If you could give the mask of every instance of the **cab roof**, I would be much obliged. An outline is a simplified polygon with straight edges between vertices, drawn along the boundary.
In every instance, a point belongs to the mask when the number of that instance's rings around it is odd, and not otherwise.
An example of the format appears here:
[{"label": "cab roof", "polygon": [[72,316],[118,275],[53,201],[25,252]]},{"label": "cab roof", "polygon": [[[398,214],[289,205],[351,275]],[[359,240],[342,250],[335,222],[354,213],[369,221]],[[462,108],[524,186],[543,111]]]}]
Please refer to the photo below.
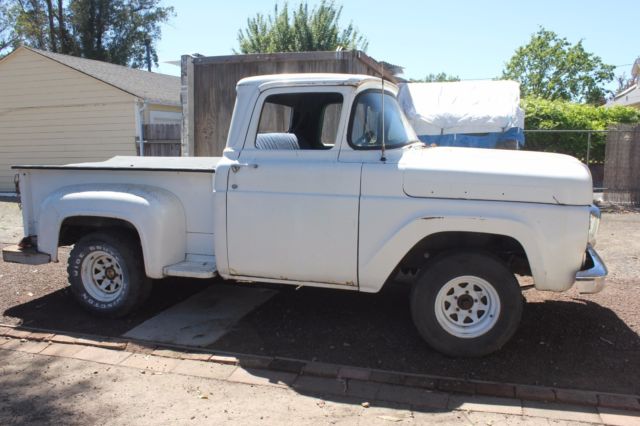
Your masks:
[{"label": "cab roof", "polygon": [[[381,83],[381,78],[368,75],[325,73],[298,73],[296,74],[281,74],[257,76],[245,78],[239,81],[237,86],[252,87],[258,88],[260,91],[275,87],[308,86],[359,86],[367,82]],[[385,80],[385,84],[396,85]]]}]

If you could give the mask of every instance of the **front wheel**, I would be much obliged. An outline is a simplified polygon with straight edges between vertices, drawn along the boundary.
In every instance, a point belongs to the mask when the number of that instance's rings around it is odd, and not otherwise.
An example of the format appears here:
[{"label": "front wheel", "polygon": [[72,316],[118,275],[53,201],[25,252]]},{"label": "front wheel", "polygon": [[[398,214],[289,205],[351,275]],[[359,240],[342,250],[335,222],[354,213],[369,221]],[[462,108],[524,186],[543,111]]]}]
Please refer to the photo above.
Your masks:
[{"label": "front wheel", "polygon": [[151,283],[145,274],[141,251],[139,244],[136,240],[125,233],[115,231],[110,233],[104,232],[96,232],[85,236],[76,242],[70,254],[67,269],[72,293],[80,304],[89,311],[95,314],[115,318],[127,315],[143,303],[149,294]]},{"label": "front wheel", "polygon": [[518,282],[503,262],[491,255],[473,252],[446,254],[432,261],[414,283],[411,296],[411,309],[414,322],[419,332],[429,345],[440,352],[452,356],[483,356],[500,349],[514,334],[519,324],[522,312],[522,297]]}]

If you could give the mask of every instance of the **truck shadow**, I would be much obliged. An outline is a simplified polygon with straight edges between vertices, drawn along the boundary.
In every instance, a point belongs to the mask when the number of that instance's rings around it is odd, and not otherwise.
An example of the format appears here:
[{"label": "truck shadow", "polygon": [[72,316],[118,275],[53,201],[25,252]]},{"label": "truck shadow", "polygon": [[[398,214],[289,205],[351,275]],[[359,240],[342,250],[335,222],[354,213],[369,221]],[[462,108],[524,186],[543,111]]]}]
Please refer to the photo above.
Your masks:
[{"label": "truck shadow", "polygon": [[212,282],[200,280],[172,279],[154,281],[152,294],[148,300],[141,309],[124,318],[118,319],[100,318],[82,309],[75,301],[68,287],[50,293],[25,303],[10,307],[3,312],[3,316],[15,318],[25,327],[60,331],[75,334],[88,334],[111,337],[117,337],[169,307],[186,299],[208,287]]},{"label": "truck shadow", "polygon": [[520,328],[511,341],[495,354],[477,359],[450,358],[437,353],[425,344],[413,326],[409,313],[407,289],[393,288],[377,294],[360,294],[304,288],[297,291],[285,290],[239,322],[233,331],[209,347],[217,350],[291,358],[400,372],[452,377],[471,380],[482,380],[636,394],[640,393],[640,338],[614,311],[588,300],[549,301],[526,304]]}]

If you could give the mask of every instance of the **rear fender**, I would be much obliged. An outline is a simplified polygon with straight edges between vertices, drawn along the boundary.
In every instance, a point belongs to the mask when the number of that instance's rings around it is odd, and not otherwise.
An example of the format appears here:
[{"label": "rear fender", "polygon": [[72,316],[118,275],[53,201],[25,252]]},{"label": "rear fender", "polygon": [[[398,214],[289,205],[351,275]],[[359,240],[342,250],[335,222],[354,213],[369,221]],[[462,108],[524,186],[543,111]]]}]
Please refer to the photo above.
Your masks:
[{"label": "rear fender", "polygon": [[37,223],[38,237],[38,250],[51,256],[51,261],[58,261],[58,253],[57,249],[62,222],[67,218],[79,216],[97,217],[117,219],[128,222],[137,230],[142,248],[146,273],[150,278],[163,278],[163,267],[185,260],[186,249],[186,222],[184,209],[180,201],[173,193],[161,188],[144,185],[106,184],[89,184],[63,187],[47,196],[40,207]]}]

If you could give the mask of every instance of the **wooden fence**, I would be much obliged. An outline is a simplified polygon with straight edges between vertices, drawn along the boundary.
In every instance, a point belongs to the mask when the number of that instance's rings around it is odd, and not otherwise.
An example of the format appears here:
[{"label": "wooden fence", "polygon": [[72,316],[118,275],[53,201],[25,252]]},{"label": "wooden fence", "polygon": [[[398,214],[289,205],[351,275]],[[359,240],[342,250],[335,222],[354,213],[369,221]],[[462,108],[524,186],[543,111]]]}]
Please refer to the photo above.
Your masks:
[{"label": "wooden fence", "polygon": [[[143,126],[144,144],[144,156],[181,156],[181,124],[147,124]],[[139,146],[137,152],[139,155]]]},{"label": "wooden fence", "polygon": [[640,207],[640,126],[628,125],[619,125],[609,131],[606,144],[604,173],[605,201],[621,204],[631,204]]}]

